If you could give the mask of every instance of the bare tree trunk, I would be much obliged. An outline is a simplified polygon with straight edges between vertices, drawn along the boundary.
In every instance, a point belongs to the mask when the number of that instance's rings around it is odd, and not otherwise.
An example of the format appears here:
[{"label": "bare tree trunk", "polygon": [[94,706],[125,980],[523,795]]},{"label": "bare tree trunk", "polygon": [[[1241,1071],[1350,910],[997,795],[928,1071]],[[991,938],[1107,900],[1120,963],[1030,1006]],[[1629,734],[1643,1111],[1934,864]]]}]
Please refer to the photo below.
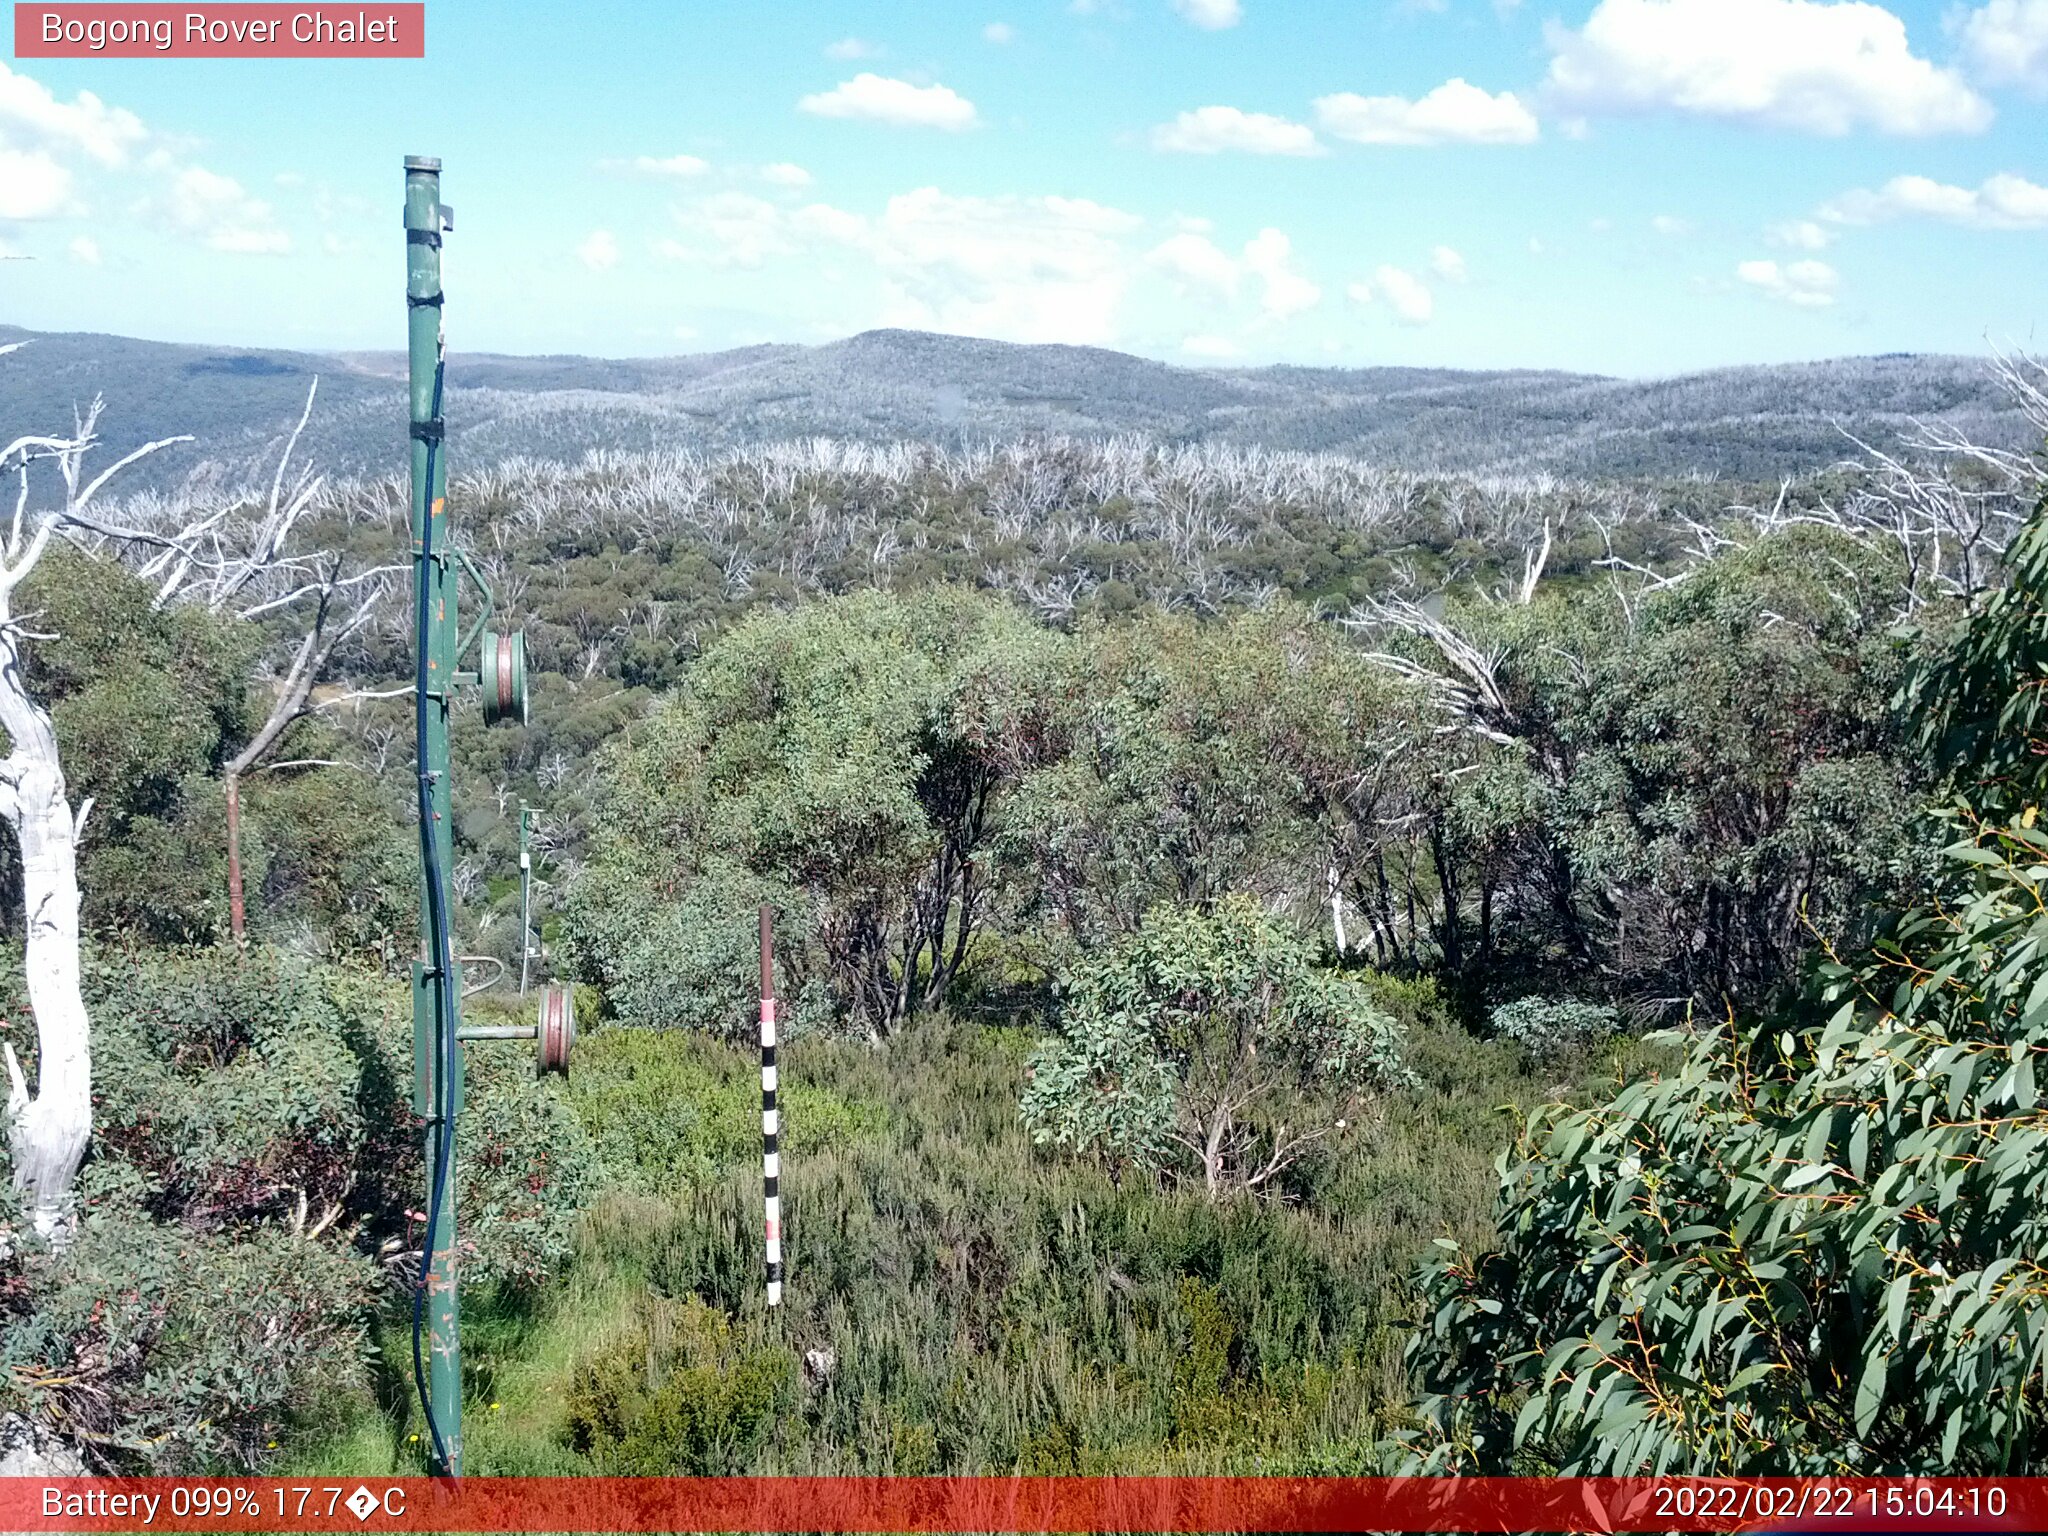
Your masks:
[{"label": "bare tree trunk", "polygon": [[339,560],[330,565],[317,588],[315,609],[264,724],[238,754],[223,767],[223,785],[225,797],[230,926],[233,939],[239,946],[245,942],[246,910],[240,842],[240,789],[242,778],[277,746],[290,726],[312,711],[311,693],[337,646],[366,623],[382,594],[374,589],[338,629],[329,630],[332,600],[339,583]]},{"label": "bare tree trunk", "polygon": [[1337,866],[1333,863],[1327,867],[1326,877],[1328,896],[1333,926],[1336,953],[1341,961],[1348,953],[1347,937],[1344,919],[1342,889]]},{"label": "bare tree trunk", "polygon": [[[24,970],[37,1036],[37,1080],[33,1095],[11,1044],[4,1051],[10,1086],[7,1105],[14,1186],[27,1198],[36,1232],[53,1243],[65,1241],[74,1225],[69,1192],[91,1135],[91,1072],[88,1020],[81,989],[79,891],[75,847],[90,802],[75,815],[69,805],[50,716],[26,691],[12,631],[0,622],[0,721],[14,748],[0,767],[5,817],[15,831],[21,856],[25,923]],[[0,595],[0,621],[5,620],[5,595]]]},{"label": "bare tree trunk", "polygon": [[[289,501],[280,498],[285,468],[281,460],[267,515],[249,535],[245,554],[224,556],[220,527],[226,512],[203,515],[177,529],[109,527],[87,512],[95,496],[120,470],[187,437],[158,439],[133,450],[88,481],[84,479],[84,455],[96,444],[101,402],[96,398],[69,438],[29,435],[0,447],[0,473],[18,479],[18,491],[0,550],[0,725],[11,749],[0,765],[0,813],[15,832],[22,865],[25,979],[38,1040],[34,1091],[11,1044],[3,1051],[9,1086],[6,1107],[14,1186],[27,1200],[36,1232],[55,1243],[67,1242],[76,1225],[70,1192],[90,1140],[92,1114],[89,1021],[82,994],[80,900],[76,853],[91,801],[71,811],[51,715],[28,691],[19,644],[31,635],[13,609],[16,590],[35,568],[60,526],[95,541],[155,551],[136,573],[157,583],[157,605],[167,603],[199,571],[207,573],[215,612],[260,576],[289,566],[281,557],[284,540],[312,504],[319,483],[304,477]],[[340,587],[374,581],[378,571],[342,583],[331,566],[324,578],[243,610],[245,618],[290,604],[306,591],[318,592],[319,612],[294,661],[280,705],[232,773],[238,777],[303,710],[311,683],[339,637],[320,638],[332,595]],[[55,462],[62,500],[48,511],[30,512],[30,468],[39,459]],[[377,597],[372,591],[342,634],[364,621]],[[239,898],[239,850],[231,836],[231,854]],[[238,834],[239,809],[231,783],[232,822]],[[0,355],[18,350],[24,343],[0,344]]]},{"label": "bare tree trunk", "polygon": [[1206,1194],[1212,1202],[1221,1194],[1224,1162],[1223,1142],[1230,1125],[1230,1116],[1227,1108],[1219,1106],[1213,1115],[1202,1152]]},{"label": "bare tree trunk", "polygon": [[[59,516],[88,529],[82,514],[96,492],[120,469],[180,439],[163,439],[136,449],[81,488],[82,456],[93,441],[100,405],[96,399],[71,438],[24,436],[0,449],[0,470],[19,477],[19,491],[0,557],[0,723],[11,749],[0,765],[0,812],[16,834],[22,868],[25,980],[37,1035],[36,1083],[33,1093],[11,1042],[3,1050],[9,1085],[6,1109],[13,1187],[25,1197],[36,1233],[55,1244],[67,1243],[76,1226],[70,1192],[90,1139],[92,1110],[89,1022],[82,994],[76,846],[92,802],[70,809],[51,715],[28,691],[19,646],[28,633],[14,611],[15,592],[46,552]],[[55,460],[64,485],[63,513],[28,519],[29,468],[38,458]]]},{"label": "bare tree trunk", "polygon": [[240,774],[231,770],[224,775],[223,783],[226,811],[227,863],[231,936],[239,947],[245,943],[246,914],[240,846]]}]

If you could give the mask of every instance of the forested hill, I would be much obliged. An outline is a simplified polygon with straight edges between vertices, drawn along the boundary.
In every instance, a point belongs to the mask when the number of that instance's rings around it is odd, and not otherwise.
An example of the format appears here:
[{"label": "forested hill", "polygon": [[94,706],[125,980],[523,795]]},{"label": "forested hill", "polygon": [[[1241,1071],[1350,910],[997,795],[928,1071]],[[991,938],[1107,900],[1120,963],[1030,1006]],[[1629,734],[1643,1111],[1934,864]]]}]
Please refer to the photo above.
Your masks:
[{"label": "forested hill", "polygon": [[[1823,468],[1852,451],[1844,432],[1888,446],[1913,419],[1947,423],[1981,443],[2020,448],[2032,439],[1980,358],[1902,355],[1723,370],[1649,381],[1538,371],[1471,372],[1431,369],[1188,369],[1097,348],[1019,345],[906,331],[873,331],[818,347],[764,346],[686,357],[626,360],[457,354],[451,358],[449,420],[458,455],[471,467],[515,455],[574,460],[592,448],[711,447],[805,436],[949,442],[1136,433],[1168,443],[1205,442],[1349,454],[1400,470],[1664,479],[1701,475],[1748,482]],[[39,334],[0,325],[0,344],[34,338],[24,366],[0,371],[0,416],[40,430],[70,422],[73,404],[106,395],[105,441],[115,449],[182,432],[199,439],[192,450],[141,466],[175,478],[209,459],[236,468],[261,455],[297,415],[312,375],[320,375],[320,402],[307,438],[315,460],[332,472],[387,471],[400,462],[402,354],[323,354],[178,345],[91,334]]]}]

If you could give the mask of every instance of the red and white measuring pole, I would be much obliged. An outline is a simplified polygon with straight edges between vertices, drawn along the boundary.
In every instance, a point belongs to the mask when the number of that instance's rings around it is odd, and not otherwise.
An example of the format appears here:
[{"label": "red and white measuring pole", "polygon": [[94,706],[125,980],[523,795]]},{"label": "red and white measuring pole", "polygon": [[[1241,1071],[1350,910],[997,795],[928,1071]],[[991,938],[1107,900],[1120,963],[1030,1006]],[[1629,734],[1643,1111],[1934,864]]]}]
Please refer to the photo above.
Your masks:
[{"label": "red and white measuring pole", "polygon": [[771,909],[764,903],[759,911],[760,985],[760,1020],[766,1277],[768,1306],[780,1305],[782,1286],[782,1255],[779,1186],[779,1116],[777,1092],[776,1019],[772,969]]}]

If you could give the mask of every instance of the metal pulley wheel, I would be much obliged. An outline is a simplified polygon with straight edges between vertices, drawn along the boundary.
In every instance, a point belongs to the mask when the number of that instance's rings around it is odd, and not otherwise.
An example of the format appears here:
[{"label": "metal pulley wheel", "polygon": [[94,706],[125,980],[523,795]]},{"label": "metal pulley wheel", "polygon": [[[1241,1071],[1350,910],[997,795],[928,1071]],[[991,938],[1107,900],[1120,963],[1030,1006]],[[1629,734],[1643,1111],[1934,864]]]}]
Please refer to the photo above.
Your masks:
[{"label": "metal pulley wheel", "polygon": [[480,637],[479,673],[485,723],[490,726],[506,721],[524,726],[529,717],[525,650],[522,632],[485,630]]},{"label": "metal pulley wheel", "polygon": [[540,995],[537,1025],[537,1061],[540,1073],[556,1072],[566,1076],[575,1035],[573,989],[567,984],[558,983],[545,986]]}]

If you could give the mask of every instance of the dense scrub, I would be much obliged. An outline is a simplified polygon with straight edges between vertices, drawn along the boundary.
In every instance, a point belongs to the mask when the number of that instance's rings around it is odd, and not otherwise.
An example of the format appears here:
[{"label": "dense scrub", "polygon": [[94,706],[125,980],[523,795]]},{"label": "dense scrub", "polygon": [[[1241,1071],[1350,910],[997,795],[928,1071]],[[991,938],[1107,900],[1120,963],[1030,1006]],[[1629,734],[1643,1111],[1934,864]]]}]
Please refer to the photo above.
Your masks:
[{"label": "dense scrub", "polygon": [[[1854,475],[1789,486],[1771,511],[1727,511],[1727,494],[1388,475],[1333,458],[1050,442],[995,450],[814,445],[498,466],[458,485],[465,526],[534,647],[536,723],[521,731],[458,722],[461,947],[517,961],[512,843],[520,800],[539,800],[546,960],[577,977],[585,1035],[568,1085],[537,1085],[523,1050],[473,1049],[460,1151],[473,1471],[1357,1471],[1413,1462],[1462,1469],[2021,1467],[2041,1455],[2039,1232],[2037,924],[2042,522],[1996,593],[2014,466],[1991,460],[1948,486],[1982,524],[1968,541],[1898,518]],[[222,945],[220,771],[262,712],[284,631],[169,609],[112,562],[69,550],[37,576],[64,632],[34,662],[93,813],[85,860],[99,1100],[80,1240],[53,1254],[0,1221],[0,1407],[71,1435],[110,1468],[413,1468],[404,1312],[421,1180],[404,982],[412,899],[403,700],[330,697],[246,788],[251,943]],[[776,906],[790,1029],[784,1060],[788,1305],[762,1307],[751,915]],[[325,535],[357,557],[399,538],[389,486],[351,485],[326,505]],[[373,626],[343,656],[351,685],[398,675],[403,636]],[[501,989],[468,1004],[487,1023],[525,1017]]]},{"label": "dense scrub", "polygon": [[[423,1160],[411,1108],[411,1024],[406,990],[373,973],[311,964],[273,951],[224,949],[104,951],[87,968],[101,1087],[95,1148],[82,1180],[83,1220],[76,1241],[58,1253],[32,1245],[11,1215],[0,1217],[0,1411],[18,1412],[86,1446],[103,1465],[172,1471],[266,1465],[282,1441],[331,1422],[337,1401],[369,1384],[373,1326],[394,1299],[391,1278],[409,1273]],[[460,1151],[467,1271],[479,1283],[528,1281],[553,1272],[567,1251],[575,1212],[590,1192],[588,1139],[556,1093],[501,1056],[474,1061]],[[26,1017],[18,973],[5,979],[8,1020]]]},{"label": "dense scrub", "polygon": [[1153,612],[1056,631],[1030,624],[999,599],[943,588],[903,597],[869,592],[751,618],[710,648],[679,689],[604,755],[584,871],[572,888],[563,929],[570,960],[625,1022],[744,1028],[745,914],[762,899],[782,908],[797,1021],[840,1020],[879,1036],[969,988],[1022,1000],[1165,902],[1207,908],[1232,891],[1249,894],[1333,951],[1367,954],[1383,968],[1433,971],[1465,1002],[1557,991],[1623,1004],[1639,1019],[1772,1005],[1794,977],[1811,934],[1850,943],[1870,903],[1911,887],[1925,862],[1910,819],[1922,781],[1889,702],[1905,656],[1889,635],[1900,588],[1890,553],[1835,532],[1796,527],[1624,607],[1598,589],[1513,603],[1454,603],[1440,619],[1384,607],[1359,624],[1386,659],[1306,611],[1280,604],[1206,621]]},{"label": "dense scrub", "polygon": [[[471,1468],[477,1472],[702,1471],[862,1472],[1357,1469],[1380,1431],[1408,1421],[1401,1349],[1413,1257],[1447,1231],[1469,1241],[1484,1233],[1491,1164],[1507,1105],[1598,1093],[1636,1061],[1627,1054],[1586,1062],[1566,1079],[1526,1073],[1512,1048],[1472,1042],[1427,989],[1361,978],[1403,1022],[1417,1086],[1382,1097],[1303,1171],[1287,1201],[1225,1201],[1035,1148],[1016,1113],[1032,1036],[928,1016],[882,1050],[816,1037],[785,1051],[785,1210],[790,1268],[783,1308],[764,1308],[759,1261],[758,1095],[753,1053],[680,1032],[616,1031],[593,1040],[591,1078],[572,1089],[614,1187],[591,1205],[564,1281],[535,1298],[480,1307],[467,1332],[472,1388]],[[405,1462],[416,1420],[400,1429],[377,1417],[365,1396],[357,1424],[336,1440],[362,1469]],[[622,1118],[622,1100],[682,1113]]]},{"label": "dense scrub", "polygon": [[1773,1015],[1728,1018],[1705,1029],[1676,1075],[1633,1085],[1599,1107],[1532,1117],[1503,1166],[1498,1228],[1490,1245],[1439,1259],[1425,1280],[1428,1321],[1414,1343],[1432,1433],[1422,1440],[1430,1465],[1475,1470],[1983,1473],[2039,1469],[2048,1453],[2048,1291],[2039,1260],[2048,1242],[2048,1113],[2037,1078],[2048,1055],[2048,837],[2039,824],[2048,750],[2039,697],[2048,680],[2048,501],[2011,551],[2009,586],[1986,599],[1959,633],[1929,648],[1900,700],[1952,799],[1932,820],[1945,839],[1930,891],[1859,952],[1832,951],[1811,973],[1806,993]]}]

